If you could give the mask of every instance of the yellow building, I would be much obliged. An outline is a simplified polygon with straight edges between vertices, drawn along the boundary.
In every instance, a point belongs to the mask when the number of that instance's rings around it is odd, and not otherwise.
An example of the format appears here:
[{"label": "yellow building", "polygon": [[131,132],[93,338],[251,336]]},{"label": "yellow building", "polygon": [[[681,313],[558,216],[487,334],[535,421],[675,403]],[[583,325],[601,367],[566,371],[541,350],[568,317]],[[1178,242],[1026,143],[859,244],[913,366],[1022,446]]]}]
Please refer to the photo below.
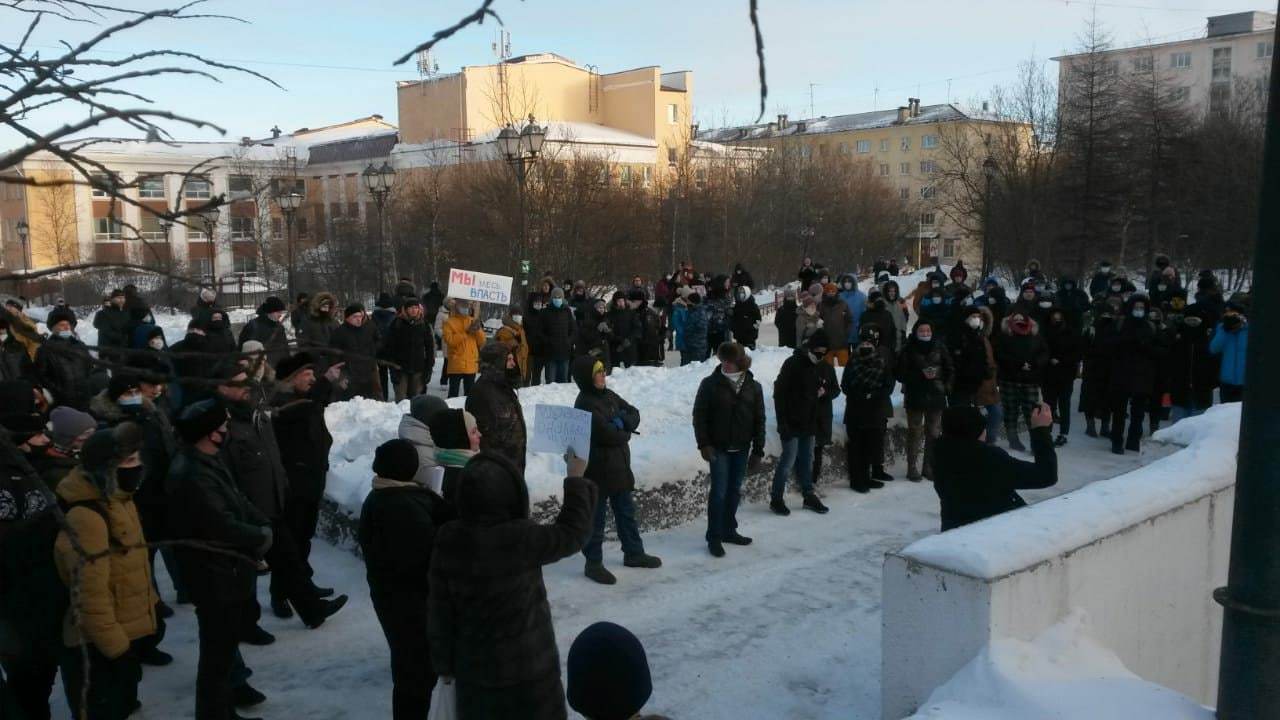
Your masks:
[{"label": "yellow building", "polygon": [[410,149],[472,146],[487,143],[508,123],[520,127],[530,115],[548,128],[548,141],[592,146],[617,166],[619,172],[657,181],[676,166],[689,145],[694,75],[689,71],[665,72],[654,66],[603,74],[591,66],[582,66],[552,52],[518,56],[494,65],[466,66],[456,73],[398,83],[397,90],[401,142]]},{"label": "yellow building", "polygon": [[700,131],[697,139],[732,145],[767,147],[777,150],[796,151],[803,157],[843,157],[869,163],[872,173],[897,189],[900,198],[911,211],[914,230],[902,239],[910,261],[920,264],[935,256],[945,263],[963,260],[968,267],[981,267],[981,234],[967,231],[963,228],[976,226],[973,222],[958,222],[945,211],[934,187],[946,161],[943,146],[956,147],[956,142],[943,143],[949,134],[953,139],[957,132],[974,134],[979,141],[970,144],[976,149],[983,147],[980,139],[1010,125],[987,110],[968,111],[951,104],[921,105],[917,98],[908,98],[908,104],[897,109],[796,120],[784,114],[767,123]]}]

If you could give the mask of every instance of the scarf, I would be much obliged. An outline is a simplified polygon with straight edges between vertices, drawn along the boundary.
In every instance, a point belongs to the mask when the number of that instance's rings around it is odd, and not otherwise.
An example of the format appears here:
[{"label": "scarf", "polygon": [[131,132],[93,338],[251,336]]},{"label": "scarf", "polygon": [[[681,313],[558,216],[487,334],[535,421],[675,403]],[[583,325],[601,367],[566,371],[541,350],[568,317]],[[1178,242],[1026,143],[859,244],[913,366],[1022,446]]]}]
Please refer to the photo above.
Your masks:
[{"label": "scarf", "polygon": [[460,468],[466,465],[478,452],[467,449],[437,449],[435,452],[436,461],[441,465],[447,467],[455,467]]},{"label": "scarf", "polygon": [[745,381],[745,371],[741,371],[734,373],[724,373],[722,370],[722,375],[727,379],[728,379],[735,394],[739,393]]},{"label": "scarf", "polygon": [[876,355],[869,358],[855,357],[851,359],[849,371],[853,373],[853,384],[869,396],[884,386],[885,382],[885,368],[882,356]]},{"label": "scarf", "polygon": [[373,490],[411,487],[423,487],[417,483],[393,480],[379,476],[374,476],[372,483]]}]

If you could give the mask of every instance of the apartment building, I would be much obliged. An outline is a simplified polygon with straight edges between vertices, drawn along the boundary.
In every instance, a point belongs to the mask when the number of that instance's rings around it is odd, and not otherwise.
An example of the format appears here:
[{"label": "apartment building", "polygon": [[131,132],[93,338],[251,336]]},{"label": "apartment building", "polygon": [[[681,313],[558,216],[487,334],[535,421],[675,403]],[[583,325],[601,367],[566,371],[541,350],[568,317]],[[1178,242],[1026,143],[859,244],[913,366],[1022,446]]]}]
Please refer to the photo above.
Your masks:
[{"label": "apartment building", "polygon": [[936,201],[935,176],[938,172],[944,127],[980,134],[993,132],[993,126],[1008,124],[987,110],[965,110],[953,104],[921,105],[919,99],[909,97],[908,104],[897,109],[795,120],[784,114],[772,122],[702,131],[698,139],[731,145],[765,147],[776,150],[793,149],[803,157],[837,157],[869,163],[872,174],[893,187],[904,204],[913,208],[912,229],[902,240],[911,261],[919,263],[937,257],[948,264],[963,259],[971,268],[981,265],[981,237],[973,237],[943,211]]},{"label": "apartment building", "polygon": [[[1267,12],[1253,11],[1209,17],[1204,37],[1110,50],[1103,53],[1116,75],[1154,73],[1168,88],[1169,97],[1185,106],[1194,115],[1225,111],[1241,100],[1255,100],[1259,111],[1265,111],[1271,62],[1275,49],[1276,14]],[[1073,54],[1053,58],[1059,65],[1060,107],[1067,103],[1072,84],[1069,80],[1074,64],[1087,55]],[[1241,93],[1251,93],[1253,98],[1240,98]]]}]

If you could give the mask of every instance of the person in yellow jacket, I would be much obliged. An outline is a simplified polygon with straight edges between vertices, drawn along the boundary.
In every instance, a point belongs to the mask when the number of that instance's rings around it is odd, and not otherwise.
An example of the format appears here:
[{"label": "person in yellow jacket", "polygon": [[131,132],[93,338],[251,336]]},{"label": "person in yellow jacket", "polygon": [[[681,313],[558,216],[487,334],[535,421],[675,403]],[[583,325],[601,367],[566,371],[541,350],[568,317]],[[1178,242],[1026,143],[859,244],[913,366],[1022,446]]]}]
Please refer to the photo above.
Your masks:
[{"label": "person in yellow jacket", "polygon": [[516,361],[520,379],[519,387],[527,386],[530,378],[530,350],[525,329],[523,325],[523,318],[521,306],[513,305],[504,316],[503,325],[495,334],[495,339],[508,345]]},{"label": "person in yellow jacket", "polygon": [[[127,421],[110,430],[99,430],[86,441],[81,451],[81,462],[55,489],[66,511],[66,526],[59,532],[54,545],[54,560],[62,580],[69,587],[71,602],[63,627],[64,652],[60,664],[65,692],[73,717],[86,717],[96,720],[123,720],[140,706],[137,693],[142,671],[136,651],[157,633],[156,595],[152,582],[148,552],[133,497],[144,476],[139,454],[143,434],[136,424]],[[81,692],[88,679],[87,707],[81,708]],[[82,653],[84,647],[88,654],[87,678]]]},{"label": "person in yellow jacket", "polygon": [[487,342],[481,321],[472,303],[464,300],[456,300],[448,319],[443,326],[443,338],[446,348],[447,369],[449,374],[448,397],[457,397],[461,386],[463,396],[469,393],[474,385],[475,377],[479,370],[479,349]]}]

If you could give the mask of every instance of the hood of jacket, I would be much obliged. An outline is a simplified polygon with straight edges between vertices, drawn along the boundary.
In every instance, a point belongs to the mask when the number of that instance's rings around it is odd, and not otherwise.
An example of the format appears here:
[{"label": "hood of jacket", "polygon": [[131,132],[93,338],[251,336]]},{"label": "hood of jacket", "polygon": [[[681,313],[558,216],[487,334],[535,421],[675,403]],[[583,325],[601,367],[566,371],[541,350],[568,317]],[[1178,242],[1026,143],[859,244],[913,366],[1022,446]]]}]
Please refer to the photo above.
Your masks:
[{"label": "hood of jacket", "polygon": [[[1001,330],[1006,335],[1014,335],[1012,327],[1012,319],[1016,313],[1013,313],[1003,319],[1001,323]],[[1034,336],[1039,334],[1039,325],[1037,321],[1028,315],[1027,319],[1030,325],[1030,331],[1028,336]]]},{"label": "hood of jacket", "polygon": [[505,378],[507,358],[512,354],[511,347],[505,343],[492,341],[485,344],[479,352],[480,375],[501,380]]},{"label": "hood of jacket", "polygon": [[899,284],[894,280],[888,280],[881,287],[881,291],[887,301],[888,299],[888,289],[891,288],[895,290],[896,298],[894,298],[894,302],[903,300]]},{"label": "hood of jacket", "polygon": [[601,392],[594,386],[593,379],[595,366],[599,363],[603,366],[601,362],[595,358],[588,356],[583,356],[574,360],[571,369],[571,376],[574,381],[582,392]]},{"label": "hood of jacket", "polygon": [[[135,421],[139,419],[136,415],[127,412],[117,403],[108,397],[108,391],[104,390],[91,398],[89,408],[90,414],[109,425],[114,425],[127,420]],[[141,406],[143,412],[148,413],[156,411],[153,402],[144,397]]]},{"label": "hood of jacket", "polygon": [[308,312],[311,317],[316,318],[332,318],[331,314],[327,315],[320,312],[320,307],[327,302],[331,305],[331,311],[337,311],[341,309],[334,294],[329,292],[321,292],[310,298],[308,305]]},{"label": "hood of jacket", "polygon": [[463,469],[457,483],[456,504],[460,519],[484,525],[493,525],[516,520],[528,519],[530,515],[530,504],[527,486],[521,472],[510,460],[494,452],[482,451],[469,461]]},{"label": "hood of jacket", "polygon": [[116,487],[114,470],[111,471],[107,488],[100,487],[81,465],[77,465],[57,486],[55,491],[59,498],[67,505],[79,502],[106,502],[109,497],[118,501],[128,500],[132,495]]}]

